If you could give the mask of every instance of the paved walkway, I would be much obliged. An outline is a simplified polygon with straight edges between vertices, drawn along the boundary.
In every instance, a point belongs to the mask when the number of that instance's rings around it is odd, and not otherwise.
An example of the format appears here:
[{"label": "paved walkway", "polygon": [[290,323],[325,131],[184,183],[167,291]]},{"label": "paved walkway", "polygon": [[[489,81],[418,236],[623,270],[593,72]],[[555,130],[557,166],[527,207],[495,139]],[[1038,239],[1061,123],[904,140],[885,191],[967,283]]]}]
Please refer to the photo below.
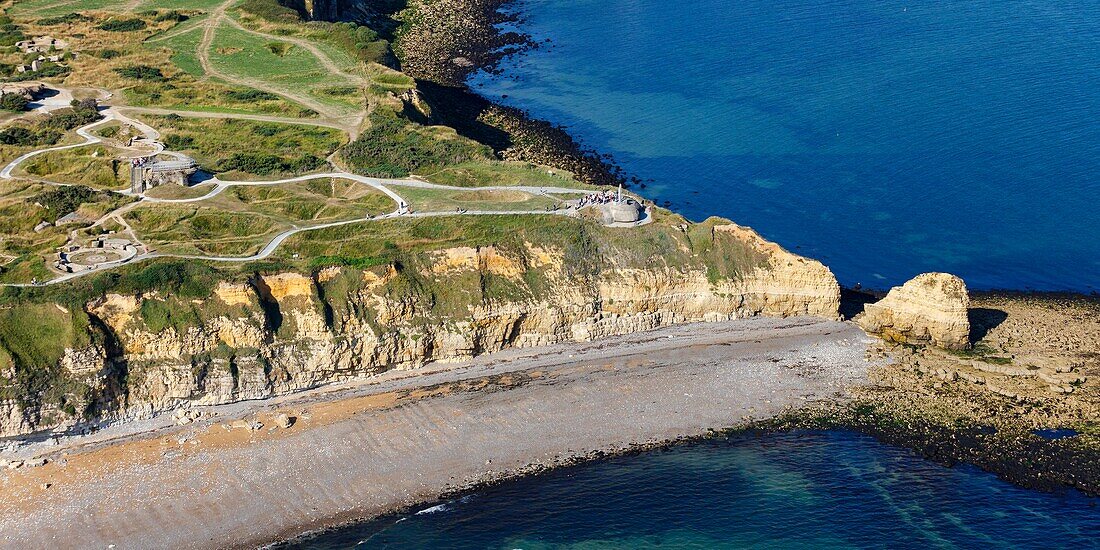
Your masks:
[{"label": "paved walkway", "polygon": [[[479,211],[409,212],[408,201],[391,187],[399,187],[461,191],[516,191],[545,196],[558,195],[579,195],[591,192],[582,189],[545,186],[499,186],[467,187],[443,185],[416,179],[391,179],[367,177],[338,169],[330,172],[266,181],[225,181],[215,178],[210,181],[215,187],[200,197],[177,199],[163,199],[134,194],[129,188],[116,190],[121,194],[140,199],[107,213],[90,226],[95,227],[113,218],[126,228],[136,244],[142,244],[137,235],[125,221],[121,215],[143,204],[174,204],[198,202],[213,198],[233,186],[267,186],[308,181],[317,179],[338,178],[357,182],[382,192],[395,202],[395,209],[387,214],[325,223],[301,227],[295,226],[277,235],[257,253],[249,256],[215,256],[187,255],[152,252],[140,253],[125,263],[133,263],[155,258],[177,258],[224,262],[245,262],[266,259],[288,238],[299,233],[359,223],[403,217],[416,218],[447,216],[510,215],[554,215],[571,216],[577,213],[572,209],[549,211],[485,210]],[[143,112],[160,114],[173,112],[164,110],[126,107],[105,107],[101,112],[105,118],[75,130],[84,142],[40,149],[21,155],[0,170],[0,179],[14,179],[13,173],[18,166],[29,159],[44,153],[78,148],[103,142],[92,130],[115,121],[137,128],[152,147],[152,152],[142,152],[142,156],[161,154],[179,155],[166,149],[159,140],[160,134],[154,127],[125,115],[122,111]],[[64,274],[51,280],[34,284],[9,283],[1,286],[24,287],[56,284],[120,266],[113,262],[75,273]],[[194,113],[198,116],[251,119],[296,124],[334,125],[326,121],[289,119],[221,113]],[[70,184],[40,180],[47,184],[65,186]]]}]

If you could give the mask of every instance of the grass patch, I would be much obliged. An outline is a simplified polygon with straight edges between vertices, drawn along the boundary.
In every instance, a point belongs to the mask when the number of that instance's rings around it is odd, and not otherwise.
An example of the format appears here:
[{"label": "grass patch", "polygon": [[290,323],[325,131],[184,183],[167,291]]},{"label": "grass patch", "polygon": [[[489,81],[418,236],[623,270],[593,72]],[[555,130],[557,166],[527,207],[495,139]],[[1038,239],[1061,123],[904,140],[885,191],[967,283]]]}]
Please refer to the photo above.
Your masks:
[{"label": "grass patch", "polygon": [[224,174],[227,179],[234,177],[292,175],[310,172],[326,166],[325,159],[345,142],[344,134],[338,130],[313,126],[280,124],[234,119],[206,119],[171,116],[149,116],[146,121],[163,132],[165,142],[171,148],[191,155],[208,171]]},{"label": "grass patch", "polygon": [[461,187],[513,186],[573,188],[588,191],[602,189],[576,181],[569,172],[552,169],[525,162],[478,160],[451,165],[435,171],[420,174],[435,183]]},{"label": "grass patch", "polygon": [[24,162],[18,170],[27,175],[60,183],[84,185],[99,189],[119,189],[127,186],[129,182],[128,164],[119,159],[111,149],[101,145],[96,145],[58,151],[52,151],[37,155]]},{"label": "grass patch", "polygon": [[110,20],[99,25],[97,29],[112,32],[131,32],[143,30],[147,28],[148,24],[145,20],[137,18],[124,19]]},{"label": "grass patch", "polygon": [[125,215],[128,222],[146,243],[162,251],[184,254],[242,256],[257,252],[273,233],[286,227],[264,215],[247,212],[232,212],[209,207],[155,205],[157,206],[136,208]]},{"label": "grass patch", "polygon": [[[340,98],[322,95],[314,91],[337,84],[355,84],[342,75],[330,72],[313,53],[303,48],[293,47],[284,43],[272,43],[270,39],[252,34],[234,27],[222,26],[217,31],[211,52],[211,62],[218,71],[230,75],[268,87],[293,93],[305,93],[316,97],[322,102],[345,111],[353,111],[361,107],[359,101],[346,101]],[[284,44],[288,47],[274,48],[272,44]]]},{"label": "grass patch", "polygon": [[49,213],[44,219],[52,223],[60,217],[77,210],[83,205],[88,204],[104,202],[108,204],[107,210],[112,210],[132,200],[118,193],[98,191],[85,186],[66,186],[53,188],[33,196],[30,201],[46,209]]},{"label": "grass patch", "polygon": [[477,211],[545,211],[553,209],[562,204],[560,200],[552,197],[540,196],[518,191],[460,191],[418,188],[414,187],[396,187],[398,193],[408,201],[410,209],[416,212],[451,212],[459,209]]},{"label": "grass patch", "polygon": [[130,66],[115,68],[114,71],[121,76],[128,79],[156,82],[163,82],[167,80],[164,74],[160,69],[146,65],[135,65]]},{"label": "grass patch", "polygon": [[414,172],[437,170],[448,165],[464,163],[475,159],[488,160],[491,156],[491,150],[487,147],[460,136],[449,130],[423,127],[409,123],[391,111],[379,109],[370,117],[370,126],[357,139],[342,150],[342,158],[358,173],[379,177],[405,177]]}]

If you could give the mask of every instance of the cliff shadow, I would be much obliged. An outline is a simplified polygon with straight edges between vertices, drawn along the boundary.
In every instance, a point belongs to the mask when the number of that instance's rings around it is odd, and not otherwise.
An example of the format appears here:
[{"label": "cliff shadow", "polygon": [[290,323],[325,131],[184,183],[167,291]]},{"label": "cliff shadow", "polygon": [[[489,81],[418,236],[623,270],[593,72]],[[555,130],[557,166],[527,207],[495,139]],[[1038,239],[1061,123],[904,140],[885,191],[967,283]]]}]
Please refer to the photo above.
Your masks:
[{"label": "cliff shadow", "polygon": [[264,313],[264,320],[265,326],[272,338],[277,333],[283,322],[283,316],[278,301],[274,298],[270,287],[258,274],[251,278],[249,282],[257,293],[259,305]]},{"label": "cliff shadow", "polygon": [[1001,310],[988,308],[970,308],[968,311],[968,318],[970,326],[970,332],[969,337],[971,344],[976,344],[986,337],[987,334],[1006,320],[1009,314]]},{"label": "cliff shadow", "polygon": [[487,145],[498,153],[513,146],[512,136],[505,131],[482,121],[481,116],[494,106],[491,102],[464,88],[447,86],[424,80],[417,80],[417,88],[425,97],[432,110],[432,120],[424,122],[441,124],[452,127],[461,135]]},{"label": "cliff shadow", "polygon": [[864,311],[864,306],[869,303],[877,302],[881,296],[869,291],[843,288],[841,289],[840,314],[844,320],[852,320],[855,316]]}]

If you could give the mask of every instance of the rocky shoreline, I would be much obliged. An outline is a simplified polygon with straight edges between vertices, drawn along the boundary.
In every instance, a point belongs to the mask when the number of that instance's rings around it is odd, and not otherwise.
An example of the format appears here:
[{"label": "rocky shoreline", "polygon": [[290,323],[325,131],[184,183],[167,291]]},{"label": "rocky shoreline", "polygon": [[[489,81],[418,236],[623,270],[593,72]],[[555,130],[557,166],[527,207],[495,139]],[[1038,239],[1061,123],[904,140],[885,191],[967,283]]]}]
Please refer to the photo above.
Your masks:
[{"label": "rocky shoreline", "polygon": [[480,70],[494,71],[501,59],[539,46],[528,37],[514,32],[501,32],[496,25],[515,21],[516,17],[501,12],[512,0],[443,0],[429,3],[415,2],[416,16],[398,34],[395,51],[400,61],[400,70],[417,80],[417,89],[431,109],[431,115],[423,121],[453,127],[461,134],[491,147],[504,159],[532,162],[571,172],[582,182],[599,185],[638,182],[637,178],[628,178],[612,159],[580,144],[562,127],[534,117],[523,110],[498,104],[475,93],[466,86],[467,77]]},{"label": "rocky shoreline", "polygon": [[[968,363],[981,357],[957,356],[960,371],[951,369],[952,356],[922,357],[923,351],[904,345],[882,345],[878,355],[895,359],[901,367],[878,371],[876,385],[865,388],[854,406],[809,411],[768,424],[767,429],[808,428],[848,428],[870,434],[885,442],[906,447],[945,464],[964,462],[975,464],[1023,486],[1046,490],[1069,486],[1093,495],[1100,492],[1100,427],[1090,433],[1100,415],[1096,405],[1100,396],[1089,383],[1073,396],[1071,384],[1052,394],[1045,383],[1021,393],[1017,377],[998,377],[996,373],[973,373]],[[502,107],[469,91],[463,84],[472,71],[483,69],[492,71],[503,57],[536,46],[525,36],[497,31],[496,24],[515,21],[518,16],[501,13],[512,0],[448,0],[434,3],[399,41],[405,50],[405,69],[421,80],[421,90],[438,105],[443,121],[492,146],[503,154],[578,172],[587,181],[606,184],[625,179],[620,170],[598,153],[581,149],[563,129],[531,118],[521,111]],[[1097,297],[1070,293],[997,291],[972,293],[977,330],[971,338],[981,351],[999,351],[983,341],[1008,315],[998,307],[1008,303],[1025,307],[1014,315],[1035,315],[1028,329],[1053,335],[1058,325],[1045,322],[1044,311],[1074,303],[1089,311],[1100,310]],[[1072,368],[1088,381],[1100,375],[1097,350],[1088,350],[1088,338],[1063,343],[1063,350],[1046,349],[1037,358],[1078,364]],[[1082,437],[1052,440],[1036,435],[1031,431],[1060,425],[1083,426]],[[846,291],[847,302],[855,302],[849,318],[885,293]],[[941,362],[939,377],[920,365]],[[516,143],[551,144],[545,147],[514,147]],[[1002,355],[986,366],[1005,362]],[[955,341],[950,346],[963,347],[967,342]],[[1100,331],[1091,342],[1100,342]]]},{"label": "rocky shoreline", "polygon": [[842,405],[807,409],[762,425],[768,429],[852,429],[875,437],[881,441],[914,450],[926,458],[949,466],[961,462],[976,465],[1010,482],[1033,489],[1054,491],[1072,488],[1093,496],[1100,494],[1100,347],[1100,297],[1060,292],[971,292],[971,350],[950,353],[933,348],[881,342],[871,352],[873,356],[890,359],[890,364],[870,369],[871,384],[853,391],[853,401]]}]

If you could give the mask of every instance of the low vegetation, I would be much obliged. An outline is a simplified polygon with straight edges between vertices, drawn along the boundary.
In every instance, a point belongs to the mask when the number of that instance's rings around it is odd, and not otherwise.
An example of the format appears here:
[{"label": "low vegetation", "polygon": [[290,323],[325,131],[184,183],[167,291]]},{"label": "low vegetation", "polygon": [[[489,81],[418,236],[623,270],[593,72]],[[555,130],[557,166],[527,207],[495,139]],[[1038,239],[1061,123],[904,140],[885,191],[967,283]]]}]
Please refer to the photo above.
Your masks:
[{"label": "low vegetation", "polygon": [[56,151],[51,151],[34,156],[20,165],[19,170],[27,175],[60,183],[83,185],[105,190],[118,189],[128,186],[128,165],[121,160],[117,151],[101,145],[97,145]]},{"label": "low vegetation", "polygon": [[26,111],[30,102],[28,99],[21,94],[13,93],[8,93],[0,95],[0,110],[19,112]]},{"label": "low vegetation", "polygon": [[46,221],[53,223],[59,218],[76,210],[86,204],[106,202],[109,210],[133,200],[117,193],[100,191],[86,186],[75,185],[52,188],[33,196],[29,201],[45,209],[48,213],[45,217]]},{"label": "low vegetation", "polygon": [[146,65],[136,65],[116,68],[113,70],[122,77],[137,80],[157,82],[163,82],[167,80],[162,71],[158,68]]},{"label": "low vegetation", "polygon": [[203,119],[174,116],[148,117],[148,122],[159,128],[168,147],[191,155],[208,171],[229,174],[260,176],[293,175],[315,171],[326,166],[325,158],[337,150],[345,141],[343,133],[334,129],[312,126],[282,124],[230,119]]},{"label": "low vegetation", "polygon": [[109,20],[96,27],[101,30],[113,32],[132,32],[146,29],[148,25],[145,20],[137,18],[131,18],[127,19],[121,19]]},{"label": "low vegetation", "polygon": [[380,109],[370,117],[370,126],[357,139],[342,150],[341,156],[358,173],[379,177],[404,177],[414,173],[432,170],[477,159],[487,160],[493,155],[489,148],[444,129],[424,127],[411,124],[391,111]]}]

